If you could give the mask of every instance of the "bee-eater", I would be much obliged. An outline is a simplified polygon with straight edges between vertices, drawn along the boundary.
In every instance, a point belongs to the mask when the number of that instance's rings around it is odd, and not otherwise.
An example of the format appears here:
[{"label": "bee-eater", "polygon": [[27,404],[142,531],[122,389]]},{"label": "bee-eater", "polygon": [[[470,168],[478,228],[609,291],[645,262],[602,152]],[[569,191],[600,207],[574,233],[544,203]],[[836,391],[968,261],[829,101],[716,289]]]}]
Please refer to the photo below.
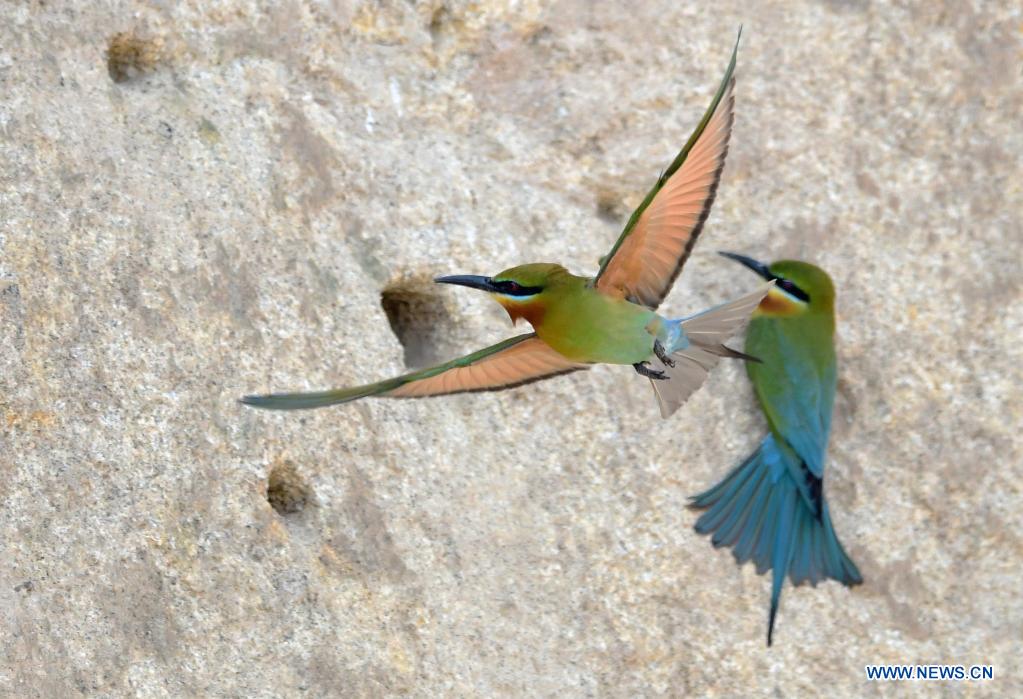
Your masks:
[{"label": "bee-eater", "polygon": [[484,290],[503,306],[514,323],[521,318],[531,323],[534,332],[520,335],[441,365],[372,384],[319,392],[245,396],[241,402],[261,408],[302,409],[342,403],[369,396],[416,397],[508,388],[581,369],[595,363],[630,364],[653,383],[664,418],[672,414],[699,385],[721,356],[748,358],[722,344],[744,323],[765,294],[769,284],[736,300],[688,318],[668,319],[655,312],[682,269],[708,217],[725,161],[733,118],[733,81],[738,39],[727,70],[713,99],[691,137],[630,218],[623,231],[593,277],[576,276],[557,263],[536,263],[513,267],[491,277],[470,275],[444,276],[434,281]]},{"label": "bee-eater", "polygon": [[767,642],[771,646],[774,623],[786,574],[794,585],[831,578],[849,586],[861,583],[863,577],[835,535],[823,489],[824,466],[837,379],[834,343],[834,285],[825,271],[809,263],[787,260],[765,265],[741,254],[721,253],[754,271],[762,277],[775,282],[754,313],[748,327],[745,351],[762,361],[747,364],[747,370],[770,430],[757,449],[717,485],[692,499],[694,508],[710,508],[698,518],[695,528],[700,534],[711,534],[714,547],[731,546],[738,565],[753,559],[759,575],[771,568],[773,575]]}]

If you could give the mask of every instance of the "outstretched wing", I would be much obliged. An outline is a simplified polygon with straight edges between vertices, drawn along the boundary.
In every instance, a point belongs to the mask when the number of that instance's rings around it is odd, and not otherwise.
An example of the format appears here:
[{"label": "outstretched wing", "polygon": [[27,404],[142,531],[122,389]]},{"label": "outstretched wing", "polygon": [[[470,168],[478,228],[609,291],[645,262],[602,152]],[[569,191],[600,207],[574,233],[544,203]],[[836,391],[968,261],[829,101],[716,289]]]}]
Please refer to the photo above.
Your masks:
[{"label": "outstretched wing", "polygon": [[608,255],[604,259],[592,283],[605,292],[621,296],[655,310],[669,292],[689,255],[709,214],[724,165],[733,119],[733,75],[738,45],[738,38],[730,62],[716,95],[691,137],[630,218],[623,232]]},{"label": "outstretched wing", "polygon": [[308,409],[343,403],[370,396],[409,398],[444,395],[455,393],[506,389],[588,367],[587,365],[570,361],[552,349],[534,334],[530,333],[511,338],[473,353],[438,366],[367,385],[309,393],[294,393],[244,396],[241,403],[260,408],[281,410]]}]

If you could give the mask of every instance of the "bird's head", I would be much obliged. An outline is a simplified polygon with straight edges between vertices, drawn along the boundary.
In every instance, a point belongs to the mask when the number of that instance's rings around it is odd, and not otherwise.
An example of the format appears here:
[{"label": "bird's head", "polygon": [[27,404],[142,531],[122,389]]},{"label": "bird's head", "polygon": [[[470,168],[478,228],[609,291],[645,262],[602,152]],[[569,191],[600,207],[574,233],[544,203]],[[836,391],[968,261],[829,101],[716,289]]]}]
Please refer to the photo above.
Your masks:
[{"label": "bird's head", "polygon": [[728,252],[721,252],[720,254],[745,266],[767,280],[774,280],[775,284],[761,302],[756,312],[757,315],[773,317],[791,317],[815,313],[833,314],[835,293],[833,284],[827,273],[819,267],[805,262],[793,260],[781,260],[767,265],[747,256]]},{"label": "bird's head", "polygon": [[435,282],[460,285],[482,290],[488,292],[509,314],[513,322],[523,317],[535,327],[542,320],[547,300],[559,289],[563,288],[566,281],[573,278],[561,265],[546,263],[533,263],[507,269],[491,277],[472,275],[454,275],[435,278]]}]

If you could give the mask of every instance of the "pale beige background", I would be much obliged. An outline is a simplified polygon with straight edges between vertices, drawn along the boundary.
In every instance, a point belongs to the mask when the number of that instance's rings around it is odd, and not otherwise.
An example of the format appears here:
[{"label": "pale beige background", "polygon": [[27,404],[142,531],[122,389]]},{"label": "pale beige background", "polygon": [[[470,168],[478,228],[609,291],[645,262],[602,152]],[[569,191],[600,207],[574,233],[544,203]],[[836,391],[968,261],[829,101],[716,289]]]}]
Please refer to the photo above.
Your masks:
[{"label": "pale beige background", "polygon": [[[1023,26],[1019,2],[599,3],[585,2],[228,2],[3,3],[0,7],[0,458],[4,497],[0,528],[0,694],[7,696],[755,696],[1021,693],[1021,338]],[[764,431],[740,366],[723,366],[679,414],[661,422],[649,386],[628,368],[604,368],[511,392],[415,402],[371,401],[309,414],[265,414],[235,403],[242,392],[351,383],[403,372],[405,365],[472,349],[510,334],[501,311],[475,293],[425,284],[434,273],[490,273],[522,261],[561,260],[578,273],[594,269],[631,209],[690,132],[719,80],[741,22],[736,129],[719,196],[702,240],[665,308],[684,315],[751,287],[755,280],[713,250],[813,259],[831,271],[839,287],[841,381],[826,485],[838,531],[867,580],[863,587],[785,590],[774,649],[764,648],[768,582],[694,534],[686,501],[743,457]],[[988,685],[867,685],[862,666],[876,662],[993,663],[997,679]],[[266,501],[271,469],[293,469],[308,489],[308,505],[282,517]],[[117,31],[147,40],[138,68],[111,80],[105,51]],[[404,350],[380,305],[383,291],[413,307]]]}]

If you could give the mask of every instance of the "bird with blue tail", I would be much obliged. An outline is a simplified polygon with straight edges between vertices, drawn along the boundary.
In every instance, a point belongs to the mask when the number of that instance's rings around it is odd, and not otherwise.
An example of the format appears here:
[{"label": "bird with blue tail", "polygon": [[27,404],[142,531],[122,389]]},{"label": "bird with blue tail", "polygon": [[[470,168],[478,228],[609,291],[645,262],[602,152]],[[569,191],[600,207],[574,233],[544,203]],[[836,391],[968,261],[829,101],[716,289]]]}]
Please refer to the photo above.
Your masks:
[{"label": "bird with blue tail", "polygon": [[766,265],[743,255],[722,252],[724,256],[738,262],[774,284],[755,311],[748,327],[745,352],[762,361],[747,363],[747,370],[770,430],[753,453],[715,486],[691,499],[692,508],[706,509],[694,526],[699,533],[711,535],[714,547],[731,546],[738,565],[753,560],[759,575],[772,569],[773,579],[767,638],[770,647],[784,579],[788,576],[794,585],[834,579],[849,587],[862,583],[862,576],[836,536],[823,491],[824,467],[837,379],[834,339],[834,285],[825,271],[806,262],[785,260]]}]

